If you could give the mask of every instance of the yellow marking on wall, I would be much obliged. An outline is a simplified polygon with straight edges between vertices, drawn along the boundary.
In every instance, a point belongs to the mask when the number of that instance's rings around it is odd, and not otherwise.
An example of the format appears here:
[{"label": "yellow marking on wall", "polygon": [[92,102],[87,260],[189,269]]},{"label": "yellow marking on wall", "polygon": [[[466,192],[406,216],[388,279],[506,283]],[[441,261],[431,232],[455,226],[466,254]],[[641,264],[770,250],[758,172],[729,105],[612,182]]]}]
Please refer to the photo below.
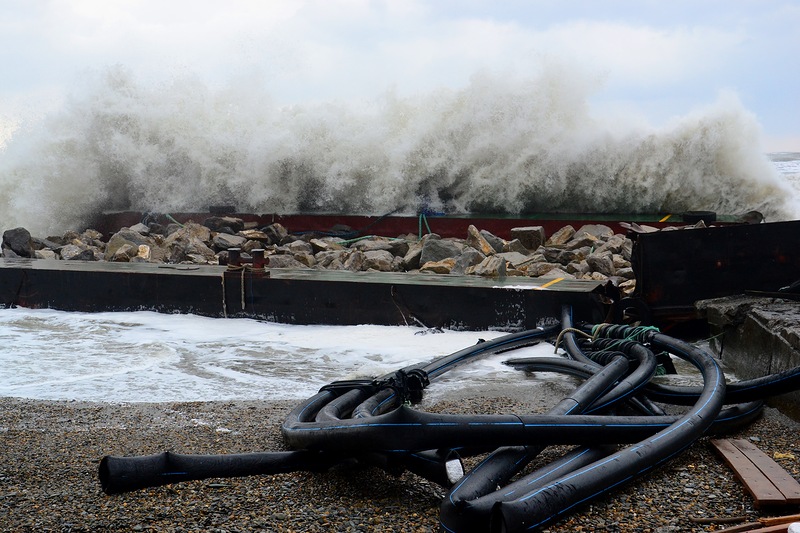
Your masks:
[{"label": "yellow marking on wall", "polygon": [[659,220],[659,222],[665,222],[673,215],[671,214],[666,215],[666,216]]},{"label": "yellow marking on wall", "polygon": [[559,282],[564,280],[563,276],[562,278],[557,278],[550,281],[537,288],[539,289],[545,289]]}]

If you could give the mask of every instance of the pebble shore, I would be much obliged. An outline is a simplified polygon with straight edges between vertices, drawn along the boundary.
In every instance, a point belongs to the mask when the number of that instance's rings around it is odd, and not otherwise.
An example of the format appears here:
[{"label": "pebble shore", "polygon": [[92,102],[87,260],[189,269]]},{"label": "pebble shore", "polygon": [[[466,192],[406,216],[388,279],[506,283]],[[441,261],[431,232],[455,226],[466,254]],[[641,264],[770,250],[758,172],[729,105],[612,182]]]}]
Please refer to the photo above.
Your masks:
[{"label": "pebble shore", "polygon": [[[419,532],[438,531],[438,508],[445,489],[409,473],[396,477],[374,468],[194,481],[111,496],[102,493],[96,471],[103,455],[150,455],[168,450],[181,453],[209,454],[283,450],[280,425],[294,402],[212,402],[153,404],[130,404],[40,401],[0,398],[0,530],[12,532],[92,532],[96,531],[223,532],[273,531],[288,532]],[[763,516],[789,514],[792,509],[756,510],[750,497],[704,438],[676,459],[651,474],[581,508],[543,531],[554,532],[598,531],[619,532],[691,532],[714,531]],[[796,477],[800,476],[798,465],[800,424],[769,407],[761,418],[734,436],[750,439]],[[524,399],[488,394],[422,404],[429,411],[489,413],[531,408]]]}]

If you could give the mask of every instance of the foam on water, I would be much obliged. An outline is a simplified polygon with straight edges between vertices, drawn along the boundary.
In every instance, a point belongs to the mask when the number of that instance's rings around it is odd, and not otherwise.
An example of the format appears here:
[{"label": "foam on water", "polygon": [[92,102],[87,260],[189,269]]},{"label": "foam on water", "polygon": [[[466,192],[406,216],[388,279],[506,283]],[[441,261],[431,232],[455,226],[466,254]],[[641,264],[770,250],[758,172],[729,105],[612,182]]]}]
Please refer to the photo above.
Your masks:
[{"label": "foam on water", "polygon": [[[479,338],[490,339],[503,334],[498,332],[446,332],[425,334],[423,329],[412,327],[357,326],[292,326],[245,319],[215,319],[189,315],[169,315],[150,312],[93,314],[16,308],[0,310],[0,325],[5,335],[0,351],[0,396],[68,400],[139,402],[281,399],[298,400],[315,394],[321,386],[336,380],[377,377],[414,363],[425,362],[475,344]],[[494,383],[524,381],[524,376],[500,363],[509,355],[500,355],[454,371],[449,380],[476,379]],[[514,352],[514,356],[526,356],[535,353],[552,354],[552,346],[545,345]]]},{"label": "foam on water", "polygon": [[144,83],[120,67],[89,76],[64,104],[38,120],[5,121],[0,139],[5,144],[0,155],[0,226],[25,226],[35,234],[62,233],[66,229],[84,229],[92,215],[103,210],[132,210],[165,212],[205,210],[209,205],[235,205],[240,210],[260,213],[308,211],[382,214],[392,211],[414,213],[423,206],[436,211],[514,213],[546,211],[591,212],[676,212],[701,209],[734,214],[754,209],[764,212],[770,221],[798,216],[796,197],[764,154],[758,121],[731,95],[658,128],[635,126],[625,117],[600,119],[589,103],[597,86],[572,70],[552,64],[526,79],[479,73],[461,90],[444,89],[406,97],[390,91],[368,102],[322,102],[283,106],[273,104],[268,86],[252,83],[214,89],[191,75],[160,83]]}]

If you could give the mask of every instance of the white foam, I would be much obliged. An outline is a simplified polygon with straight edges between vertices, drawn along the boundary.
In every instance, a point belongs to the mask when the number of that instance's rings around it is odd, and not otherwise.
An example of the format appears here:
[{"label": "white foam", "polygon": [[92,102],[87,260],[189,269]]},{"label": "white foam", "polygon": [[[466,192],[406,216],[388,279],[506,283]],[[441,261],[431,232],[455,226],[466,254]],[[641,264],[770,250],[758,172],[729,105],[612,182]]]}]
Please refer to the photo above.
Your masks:
[{"label": "white foam", "polygon": [[334,102],[278,107],[266,87],[257,83],[213,89],[191,75],[162,83],[145,83],[120,67],[88,77],[65,103],[38,121],[15,121],[16,129],[3,128],[6,145],[0,163],[0,226],[25,226],[35,234],[62,233],[66,229],[83,229],[92,215],[102,210],[124,209],[164,212],[205,210],[209,205],[225,204],[256,213],[314,211],[383,214],[396,209],[413,214],[421,206],[444,211],[533,212],[559,210],[577,212],[677,212],[702,209],[735,214],[757,209],[772,220],[796,217],[792,195],[763,151],[760,128],[755,117],[730,95],[659,128],[628,125],[633,121],[602,118],[588,104],[597,82],[567,68],[551,65],[525,79],[480,72],[463,88],[402,97],[390,92],[359,104]]},{"label": "white foam", "polygon": [[[169,315],[150,312],[94,314],[16,308],[0,310],[0,325],[4,332],[4,342],[0,349],[0,396],[52,399],[131,402],[144,401],[186,401],[248,399],[302,399],[314,394],[322,386],[335,380],[377,377],[411,364],[428,361],[475,344],[479,338],[490,339],[503,334],[499,332],[446,331],[426,334],[426,330],[414,327],[356,326],[305,326],[285,325],[246,319],[215,319],[189,315]],[[500,371],[513,376],[513,371],[494,360],[457,370],[458,376],[495,380]]]}]

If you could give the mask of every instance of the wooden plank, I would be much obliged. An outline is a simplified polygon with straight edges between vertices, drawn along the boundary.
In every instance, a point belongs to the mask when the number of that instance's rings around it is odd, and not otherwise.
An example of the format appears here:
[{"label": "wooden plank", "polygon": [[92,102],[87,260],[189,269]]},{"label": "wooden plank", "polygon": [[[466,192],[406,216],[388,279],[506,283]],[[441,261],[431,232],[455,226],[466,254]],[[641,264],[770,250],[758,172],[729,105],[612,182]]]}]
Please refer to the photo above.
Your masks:
[{"label": "wooden plank", "polygon": [[774,485],[764,473],[737,447],[728,439],[711,440],[712,444],[755,500],[756,506],[767,505],[777,505],[786,504],[786,498]]},{"label": "wooden plank", "polygon": [[743,452],[747,457],[771,482],[785,497],[788,504],[796,504],[800,503],[800,484],[790,474],[771,458],[752,443],[744,439],[737,439],[732,441],[733,445]]},{"label": "wooden plank", "polygon": [[788,523],[786,524],[776,525],[749,530],[749,533],[787,533],[789,525]]}]

